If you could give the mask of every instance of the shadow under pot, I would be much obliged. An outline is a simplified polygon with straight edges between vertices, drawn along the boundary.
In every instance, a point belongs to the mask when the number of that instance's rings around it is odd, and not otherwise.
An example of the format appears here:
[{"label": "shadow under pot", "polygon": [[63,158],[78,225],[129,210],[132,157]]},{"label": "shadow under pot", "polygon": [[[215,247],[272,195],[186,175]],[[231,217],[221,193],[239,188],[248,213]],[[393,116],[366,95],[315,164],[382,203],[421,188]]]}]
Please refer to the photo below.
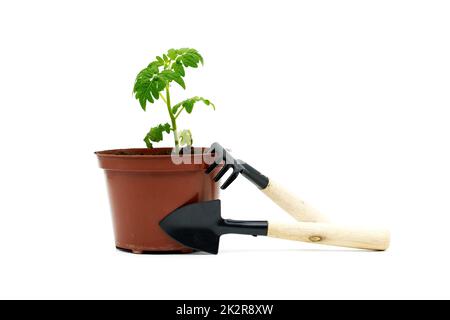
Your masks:
[{"label": "shadow under pot", "polygon": [[159,223],[163,218],[177,208],[187,204],[218,199],[219,193],[218,184],[214,182],[211,175],[203,173],[207,167],[202,149],[197,149],[194,154],[183,156],[191,159],[182,164],[177,164],[172,160],[170,148],[155,148],[153,149],[120,149],[95,152],[98,158],[100,166],[105,172],[112,215],[116,247],[125,250],[135,253],[188,253],[193,251],[189,248],[185,247],[171,238],[160,228]]}]

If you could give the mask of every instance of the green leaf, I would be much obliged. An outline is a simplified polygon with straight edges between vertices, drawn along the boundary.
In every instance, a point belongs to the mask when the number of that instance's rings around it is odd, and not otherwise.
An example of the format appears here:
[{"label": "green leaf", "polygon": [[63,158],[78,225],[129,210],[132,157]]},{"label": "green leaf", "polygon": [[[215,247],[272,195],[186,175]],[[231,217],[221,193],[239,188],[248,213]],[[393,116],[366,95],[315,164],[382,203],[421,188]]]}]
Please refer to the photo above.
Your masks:
[{"label": "green leaf", "polygon": [[188,50],[187,48],[187,53],[189,53],[191,55],[198,61],[203,65],[204,61],[203,62],[203,58],[200,54],[196,49],[189,48]]},{"label": "green leaf", "polygon": [[160,91],[158,89],[157,83],[158,82],[154,81],[150,83],[149,87],[153,97],[155,97],[155,99],[159,99],[159,93]]},{"label": "green leaf", "polygon": [[186,111],[186,112],[190,114],[192,111],[195,103],[194,100],[187,100],[184,104],[183,102],[183,106]]},{"label": "green leaf", "polygon": [[173,49],[169,49],[167,55],[171,60],[175,60],[177,56],[178,55],[177,50]]},{"label": "green leaf", "polygon": [[[174,68],[179,68],[178,65],[183,65],[181,66],[188,67],[197,68],[199,63],[203,64],[203,58],[197,50],[192,48],[182,48],[180,49],[170,49],[167,53],[167,57],[173,62],[172,67],[173,70],[178,72],[178,71]],[[184,77],[184,69],[183,72],[179,72],[183,77]]]},{"label": "green leaf", "polygon": [[173,80],[178,76],[174,71],[170,70],[163,70],[162,72],[161,70],[160,77],[163,78],[165,81],[169,82]]},{"label": "green leaf", "polygon": [[206,105],[210,105],[215,111],[215,105],[209,100],[202,97],[195,96],[195,97],[190,98],[182,101],[176,104],[172,107],[172,111],[175,115],[176,114],[180,108],[185,108],[186,112],[191,113],[195,104],[196,103],[200,101],[204,103]]},{"label": "green leaf", "polygon": [[140,97],[138,99],[141,107],[145,112],[146,110],[146,101],[147,101],[144,97]]},{"label": "green leaf", "polygon": [[159,56],[157,56],[156,59],[157,61],[159,66],[163,66],[164,64],[164,60]]},{"label": "green leaf", "polygon": [[149,149],[153,148],[153,144],[151,142],[147,137],[147,135],[144,139],[144,141],[146,144],[147,148],[151,148]]},{"label": "green leaf", "polygon": [[156,127],[152,127],[145,137],[144,140],[148,148],[152,148],[153,146],[152,142],[159,142],[163,140],[163,132],[170,133],[171,128],[169,123],[164,123],[166,124],[160,124]]},{"label": "green leaf", "polygon": [[178,132],[179,142],[180,146],[192,146],[193,142],[192,135],[190,130],[182,130]]},{"label": "green leaf", "polygon": [[181,62],[179,61],[178,61],[174,63],[173,68],[174,71],[179,74],[183,77],[185,76],[185,71],[183,66]]},{"label": "green leaf", "polygon": [[164,70],[160,73],[160,77],[162,77],[166,82],[167,83],[171,83],[169,82],[174,81],[177,83],[184,89],[185,89],[185,85],[184,81],[179,73],[176,72],[171,70]]},{"label": "green leaf", "polygon": [[139,72],[136,78],[133,90],[135,97],[139,102],[142,108],[145,112],[147,102],[154,103],[154,101],[159,99],[159,94],[165,87],[165,82],[160,78],[159,67],[159,61],[153,61],[145,68]]},{"label": "green leaf", "polygon": [[178,84],[184,89],[186,89],[185,83],[182,77],[181,76],[177,77],[173,80]]},{"label": "green leaf", "polygon": [[197,68],[198,64],[195,58],[193,58],[193,56],[188,55],[184,55],[181,59],[182,62],[185,67],[190,67]]}]

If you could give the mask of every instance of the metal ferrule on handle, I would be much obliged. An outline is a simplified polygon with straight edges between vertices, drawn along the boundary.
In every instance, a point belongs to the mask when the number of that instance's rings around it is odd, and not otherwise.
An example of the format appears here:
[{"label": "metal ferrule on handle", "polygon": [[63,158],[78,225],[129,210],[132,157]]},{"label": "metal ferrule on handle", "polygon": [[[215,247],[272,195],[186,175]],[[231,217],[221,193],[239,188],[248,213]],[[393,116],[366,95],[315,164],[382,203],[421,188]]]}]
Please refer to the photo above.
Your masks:
[{"label": "metal ferrule on handle", "polygon": [[242,170],[242,175],[257,186],[260,189],[264,189],[268,186],[269,182],[269,178],[262,174],[257,170],[247,163],[243,162],[241,162],[241,163],[244,168],[243,172]]}]

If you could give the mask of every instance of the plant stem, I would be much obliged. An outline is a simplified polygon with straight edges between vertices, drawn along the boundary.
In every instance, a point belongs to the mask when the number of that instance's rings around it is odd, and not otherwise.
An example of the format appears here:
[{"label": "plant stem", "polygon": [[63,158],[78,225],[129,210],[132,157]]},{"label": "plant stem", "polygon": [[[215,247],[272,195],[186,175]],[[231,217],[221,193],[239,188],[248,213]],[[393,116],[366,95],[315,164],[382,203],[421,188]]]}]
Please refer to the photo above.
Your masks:
[{"label": "plant stem", "polygon": [[183,105],[179,110],[175,116],[175,119],[177,119],[179,115],[180,115],[184,108]]},{"label": "plant stem", "polygon": [[161,94],[159,94],[161,98],[164,102],[165,103],[167,104],[167,102],[163,94],[159,93]]},{"label": "plant stem", "polygon": [[167,84],[166,87],[165,92],[166,90],[166,103],[171,121],[173,133],[174,135],[175,149],[178,154],[179,151],[179,140],[178,136],[177,129],[176,119],[172,111],[171,106],[170,95],[169,88],[169,84]]}]

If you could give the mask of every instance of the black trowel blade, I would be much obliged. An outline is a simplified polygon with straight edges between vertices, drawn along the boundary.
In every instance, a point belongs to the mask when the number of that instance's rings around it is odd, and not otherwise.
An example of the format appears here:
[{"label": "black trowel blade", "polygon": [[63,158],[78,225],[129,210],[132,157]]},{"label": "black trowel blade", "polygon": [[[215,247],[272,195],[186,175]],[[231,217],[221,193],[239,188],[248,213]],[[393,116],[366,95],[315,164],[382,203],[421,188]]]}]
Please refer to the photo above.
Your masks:
[{"label": "black trowel blade", "polygon": [[198,250],[214,254],[218,253],[220,234],[219,230],[222,219],[221,216],[221,205],[220,200],[211,200],[213,201],[202,202],[191,204],[178,208],[163,219],[160,223],[161,228],[170,236],[175,240],[185,246]]}]

